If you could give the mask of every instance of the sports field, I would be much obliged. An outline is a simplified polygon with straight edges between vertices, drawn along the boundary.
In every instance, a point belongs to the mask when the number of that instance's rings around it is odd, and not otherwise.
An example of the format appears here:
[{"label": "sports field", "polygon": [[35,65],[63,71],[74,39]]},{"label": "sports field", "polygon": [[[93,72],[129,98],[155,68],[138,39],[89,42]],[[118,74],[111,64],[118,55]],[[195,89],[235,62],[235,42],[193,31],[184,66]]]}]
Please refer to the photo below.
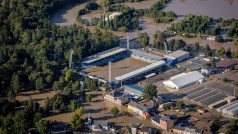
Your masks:
[{"label": "sports field", "polygon": [[[140,60],[135,59],[131,57],[129,57],[118,61],[112,62],[112,79],[116,77],[127,73],[143,67],[150,64],[150,63],[145,62]],[[85,72],[93,76],[94,76],[107,80],[109,79],[109,67],[106,63],[106,65],[98,66],[90,68],[83,70]]]}]

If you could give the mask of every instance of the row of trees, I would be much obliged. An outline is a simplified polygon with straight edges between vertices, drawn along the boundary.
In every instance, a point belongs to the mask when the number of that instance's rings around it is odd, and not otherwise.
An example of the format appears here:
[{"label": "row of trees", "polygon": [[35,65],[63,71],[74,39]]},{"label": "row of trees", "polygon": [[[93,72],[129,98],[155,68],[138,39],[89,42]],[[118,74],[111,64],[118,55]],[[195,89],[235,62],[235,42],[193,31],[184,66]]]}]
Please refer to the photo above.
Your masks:
[{"label": "row of trees", "polygon": [[227,32],[227,36],[233,38],[238,38],[238,20],[234,20],[231,25],[228,31]]},{"label": "row of trees", "polygon": [[152,7],[148,9],[144,9],[143,12],[144,16],[145,16],[149,17],[154,18],[155,21],[159,23],[167,23],[173,21],[175,18],[176,20],[176,14],[174,12],[170,11],[166,12],[162,11],[162,10],[170,0],[160,0],[160,1],[156,3],[153,5],[152,6]]},{"label": "row of trees", "polygon": [[169,30],[178,32],[189,33],[194,33],[198,34],[198,33],[202,34],[213,35],[219,35],[220,33],[220,26],[218,25],[215,26],[213,25],[214,19],[210,18],[212,17],[204,16],[197,16],[189,14],[190,15],[186,15],[184,19],[180,22],[176,23],[173,23],[169,29]]}]

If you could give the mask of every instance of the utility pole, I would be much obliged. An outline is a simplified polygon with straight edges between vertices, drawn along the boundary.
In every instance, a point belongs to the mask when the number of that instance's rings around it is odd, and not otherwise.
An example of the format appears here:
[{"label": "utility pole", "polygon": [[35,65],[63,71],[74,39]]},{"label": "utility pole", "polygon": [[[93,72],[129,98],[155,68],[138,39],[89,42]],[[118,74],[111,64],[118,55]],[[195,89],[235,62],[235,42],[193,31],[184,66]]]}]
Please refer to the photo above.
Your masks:
[{"label": "utility pole", "polygon": [[167,56],[168,54],[167,45],[167,41],[165,41],[164,44],[165,52]]}]

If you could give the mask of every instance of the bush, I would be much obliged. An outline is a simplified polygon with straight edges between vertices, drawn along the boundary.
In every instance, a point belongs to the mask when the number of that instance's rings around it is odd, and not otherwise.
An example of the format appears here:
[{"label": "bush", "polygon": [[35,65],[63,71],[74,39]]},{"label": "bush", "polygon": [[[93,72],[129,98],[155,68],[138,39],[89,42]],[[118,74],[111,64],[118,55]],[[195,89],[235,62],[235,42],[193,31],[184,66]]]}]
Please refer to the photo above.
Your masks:
[{"label": "bush", "polygon": [[111,114],[114,116],[115,116],[119,113],[119,109],[117,107],[113,107],[111,110]]}]

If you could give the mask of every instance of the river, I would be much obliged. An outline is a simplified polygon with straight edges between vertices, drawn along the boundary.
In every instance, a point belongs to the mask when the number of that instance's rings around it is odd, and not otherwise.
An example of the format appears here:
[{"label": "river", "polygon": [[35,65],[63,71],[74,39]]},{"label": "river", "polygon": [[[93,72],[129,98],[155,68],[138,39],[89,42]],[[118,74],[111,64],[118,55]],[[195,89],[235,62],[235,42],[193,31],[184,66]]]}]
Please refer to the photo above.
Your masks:
[{"label": "river", "polygon": [[217,18],[221,17],[225,19],[229,19],[233,18],[238,19],[238,0],[172,0],[172,2],[170,2],[164,10],[167,11],[174,11],[177,15],[182,16],[189,14],[208,16],[215,18]]}]

